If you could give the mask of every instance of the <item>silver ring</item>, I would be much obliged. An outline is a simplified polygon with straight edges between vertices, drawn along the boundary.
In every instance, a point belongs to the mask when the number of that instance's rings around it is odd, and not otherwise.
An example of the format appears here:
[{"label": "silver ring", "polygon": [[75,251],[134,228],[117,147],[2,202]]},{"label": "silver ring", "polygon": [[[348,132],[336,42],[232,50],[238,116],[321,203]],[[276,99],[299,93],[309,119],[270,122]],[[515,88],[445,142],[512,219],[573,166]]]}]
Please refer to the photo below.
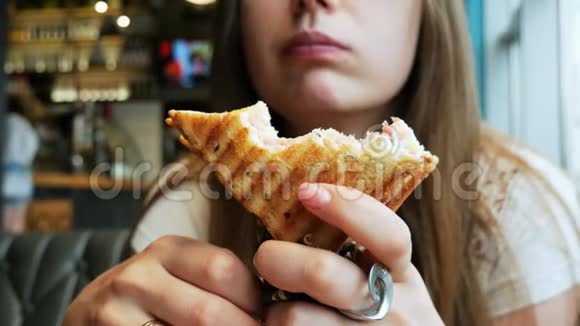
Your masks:
[{"label": "silver ring", "polygon": [[149,321],[148,321],[141,326],[164,326],[166,325],[157,320],[151,320]]},{"label": "silver ring", "polygon": [[369,276],[368,285],[371,296],[375,303],[370,307],[366,309],[356,311],[352,310],[338,310],[344,315],[354,320],[365,321],[375,321],[384,319],[390,310],[393,301],[394,287],[392,276],[388,269],[381,264],[375,263],[372,267]]}]

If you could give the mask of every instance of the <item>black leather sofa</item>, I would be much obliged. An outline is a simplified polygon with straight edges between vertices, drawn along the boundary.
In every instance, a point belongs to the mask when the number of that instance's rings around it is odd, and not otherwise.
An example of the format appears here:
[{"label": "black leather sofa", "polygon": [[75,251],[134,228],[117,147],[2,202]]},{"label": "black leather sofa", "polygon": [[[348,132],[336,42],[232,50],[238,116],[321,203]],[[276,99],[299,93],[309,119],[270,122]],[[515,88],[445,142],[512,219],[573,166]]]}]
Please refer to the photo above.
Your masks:
[{"label": "black leather sofa", "polygon": [[110,231],[95,231],[39,234],[35,233],[19,235],[0,234],[0,326],[52,326],[61,325],[64,313],[68,305],[83,287],[97,276],[119,262],[126,256],[129,230],[114,230]]}]

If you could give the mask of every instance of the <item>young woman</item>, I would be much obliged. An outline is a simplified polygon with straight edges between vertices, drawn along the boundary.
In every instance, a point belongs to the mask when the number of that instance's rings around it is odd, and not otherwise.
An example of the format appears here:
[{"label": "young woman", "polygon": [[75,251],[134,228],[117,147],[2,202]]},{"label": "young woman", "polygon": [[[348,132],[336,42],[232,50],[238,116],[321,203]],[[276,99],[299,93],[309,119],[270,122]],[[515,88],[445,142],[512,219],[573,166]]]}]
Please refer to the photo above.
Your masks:
[{"label": "young woman", "polygon": [[[400,116],[412,126],[418,137],[441,161],[437,173],[422,185],[422,196],[411,197],[396,214],[368,196],[346,203],[333,187],[320,184],[315,196],[302,196],[304,205],[322,220],[337,226],[372,253],[375,261],[388,267],[395,283],[393,304],[387,316],[374,325],[574,325],[578,321],[579,248],[579,210],[574,187],[557,169],[523,146],[480,125],[463,0],[221,0],[220,21],[213,75],[215,79],[213,105],[220,110],[242,107],[262,98],[277,114],[279,127],[286,136],[300,135],[316,127],[332,127],[357,136],[389,116]],[[269,325],[358,325],[339,311],[364,309],[370,305],[366,272],[351,261],[336,254],[300,245],[275,241],[263,242],[256,251],[255,221],[232,200],[211,200],[202,196],[198,176],[203,163],[195,157],[185,162],[187,173],[177,168],[161,181],[165,187],[151,198],[147,211],[135,231],[131,242],[136,254],[121,265],[111,269],[85,288],[68,310],[65,325],[152,325],[255,325],[259,321]],[[253,269],[270,284],[287,291],[307,294],[316,301],[289,301],[263,306],[260,297],[260,287]],[[299,194],[304,195],[312,185],[302,185]]]}]

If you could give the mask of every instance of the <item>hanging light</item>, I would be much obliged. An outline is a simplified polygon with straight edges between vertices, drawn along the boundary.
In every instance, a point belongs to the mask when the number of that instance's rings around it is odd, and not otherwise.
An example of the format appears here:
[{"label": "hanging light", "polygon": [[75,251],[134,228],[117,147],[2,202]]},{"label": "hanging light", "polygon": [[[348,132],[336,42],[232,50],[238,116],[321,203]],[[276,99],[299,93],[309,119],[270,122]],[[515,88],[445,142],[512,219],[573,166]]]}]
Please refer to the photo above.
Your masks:
[{"label": "hanging light", "polygon": [[108,3],[105,1],[97,1],[95,4],[95,11],[98,13],[103,14],[107,12],[109,8]]},{"label": "hanging light", "polygon": [[192,4],[197,5],[203,6],[212,4],[216,2],[216,0],[185,0],[188,2]]},{"label": "hanging light", "polygon": [[117,18],[117,25],[122,28],[126,28],[130,26],[131,22],[131,19],[126,15],[122,15]]}]

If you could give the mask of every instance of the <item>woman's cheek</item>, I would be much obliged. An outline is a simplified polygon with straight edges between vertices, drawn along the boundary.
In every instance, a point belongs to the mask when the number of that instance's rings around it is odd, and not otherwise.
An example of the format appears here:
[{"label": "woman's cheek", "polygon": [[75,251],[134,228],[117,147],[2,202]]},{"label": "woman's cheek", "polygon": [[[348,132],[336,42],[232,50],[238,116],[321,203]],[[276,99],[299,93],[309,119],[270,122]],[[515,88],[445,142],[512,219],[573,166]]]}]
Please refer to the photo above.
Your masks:
[{"label": "woman's cheek", "polygon": [[271,54],[267,52],[267,47],[265,43],[269,36],[261,32],[262,27],[258,24],[252,24],[252,26],[247,26],[244,37],[244,48],[246,64],[249,74],[255,85],[259,85],[261,80],[267,79],[272,72],[268,72],[272,70],[271,64],[272,58]]},{"label": "woman's cheek", "polygon": [[414,62],[416,42],[414,36],[408,34],[409,30],[393,26],[391,30],[385,29],[385,33],[376,35],[374,39],[368,39],[364,44],[364,49],[361,53],[364,57],[361,59],[367,64],[362,67],[367,76],[367,80],[383,89],[383,96],[390,98],[394,97],[400,90],[403,86],[408,78]]}]

